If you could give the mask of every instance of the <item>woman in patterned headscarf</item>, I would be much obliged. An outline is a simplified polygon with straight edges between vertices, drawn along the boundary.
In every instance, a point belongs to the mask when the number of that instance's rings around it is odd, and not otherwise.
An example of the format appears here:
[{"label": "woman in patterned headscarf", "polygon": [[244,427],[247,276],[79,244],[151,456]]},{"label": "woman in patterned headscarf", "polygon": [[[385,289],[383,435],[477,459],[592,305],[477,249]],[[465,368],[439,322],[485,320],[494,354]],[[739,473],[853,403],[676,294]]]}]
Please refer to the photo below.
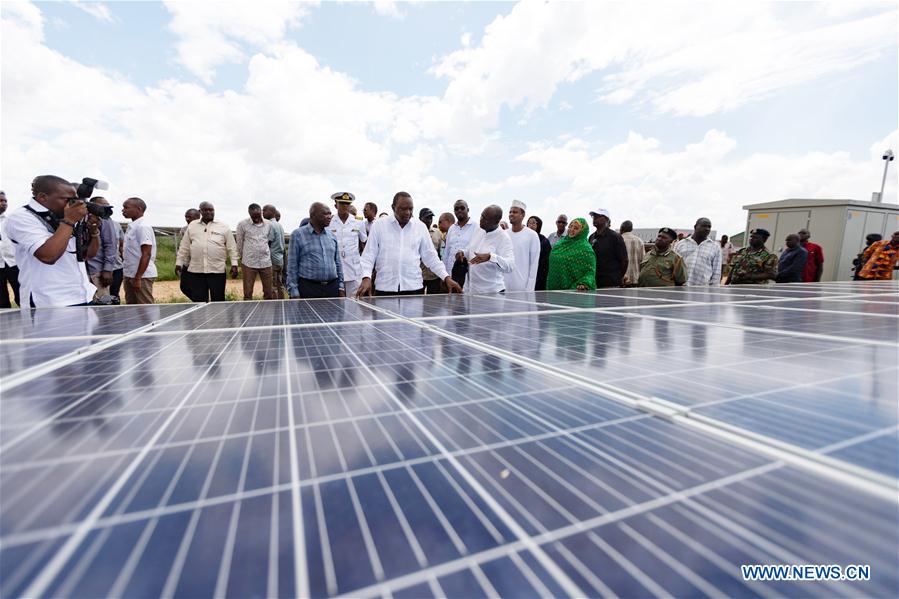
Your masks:
[{"label": "woman in patterned headscarf", "polygon": [[582,218],[576,218],[569,224],[568,233],[553,246],[549,258],[549,270],[546,290],[576,290],[581,291],[596,289],[595,277],[596,261],[595,253],[588,241],[589,232],[586,220]]}]

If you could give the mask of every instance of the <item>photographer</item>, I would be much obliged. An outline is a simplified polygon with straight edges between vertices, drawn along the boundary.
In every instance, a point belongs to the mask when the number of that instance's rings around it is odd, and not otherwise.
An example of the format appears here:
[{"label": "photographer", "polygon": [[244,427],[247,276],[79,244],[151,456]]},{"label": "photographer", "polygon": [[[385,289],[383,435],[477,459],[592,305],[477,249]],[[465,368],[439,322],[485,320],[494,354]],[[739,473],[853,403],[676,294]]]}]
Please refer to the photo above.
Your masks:
[{"label": "photographer", "polygon": [[[76,195],[76,186],[57,176],[46,175],[36,177],[32,183],[32,201],[25,207],[17,209],[8,218],[6,230],[15,247],[23,304],[38,307],[84,305],[91,301],[96,288],[90,283],[84,263],[78,262],[75,232],[88,213],[86,203]],[[96,255],[99,248],[99,219],[91,215],[86,221],[85,255],[88,259]]]},{"label": "photographer", "polygon": [[[91,258],[86,261],[90,281],[97,288],[93,299],[98,300],[107,295],[117,296],[119,293],[112,293],[111,287],[115,281],[116,271],[120,271],[123,267],[123,260],[119,253],[119,238],[122,234],[120,225],[111,219],[102,219],[100,227],[100,244],[98,252]],[[104,205],[108,205],[107,199],[98,196],[90,199],[92,203]]]}]

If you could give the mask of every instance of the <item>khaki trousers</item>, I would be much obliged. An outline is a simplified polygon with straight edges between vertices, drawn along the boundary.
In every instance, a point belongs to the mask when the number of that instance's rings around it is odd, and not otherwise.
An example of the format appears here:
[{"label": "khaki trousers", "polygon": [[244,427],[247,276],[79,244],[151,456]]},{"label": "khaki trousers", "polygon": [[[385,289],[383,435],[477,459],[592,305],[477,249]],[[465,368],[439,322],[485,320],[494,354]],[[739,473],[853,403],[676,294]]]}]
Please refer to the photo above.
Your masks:
[{"label": "khaki trousers", "polygon": [[252,299],[256,276],[258,274],[262,282],[263,294],[264,299],[273,299],[273,283],[272,279],[273,275],[273,267],[259,268],[252,268],[245,265],[241,265],[244,297],[244,301]]},{"label": "khaki trousers", "polygon": [[141,278],[140,290],[136,290],[132,284],[133,278],[125,277],[123,283],[125,294],[125,300],[127,304],[151,304],[155,303],[153,295],[153,290],[154,278]]}]

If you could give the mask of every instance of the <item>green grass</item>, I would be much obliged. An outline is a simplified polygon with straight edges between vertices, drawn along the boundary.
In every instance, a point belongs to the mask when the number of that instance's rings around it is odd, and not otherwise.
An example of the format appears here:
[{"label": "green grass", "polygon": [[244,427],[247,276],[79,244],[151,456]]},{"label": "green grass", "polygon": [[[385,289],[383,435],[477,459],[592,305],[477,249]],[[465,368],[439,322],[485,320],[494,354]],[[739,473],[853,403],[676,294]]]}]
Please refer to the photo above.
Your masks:
[{"label": "green grass", "polygon": [[156,254],[157,280],[163,281],[176,280],[175,269],[175,262],[177,250],[175,246],[174,238],[170,236],[164,236],[156,235],[157,250]]}]

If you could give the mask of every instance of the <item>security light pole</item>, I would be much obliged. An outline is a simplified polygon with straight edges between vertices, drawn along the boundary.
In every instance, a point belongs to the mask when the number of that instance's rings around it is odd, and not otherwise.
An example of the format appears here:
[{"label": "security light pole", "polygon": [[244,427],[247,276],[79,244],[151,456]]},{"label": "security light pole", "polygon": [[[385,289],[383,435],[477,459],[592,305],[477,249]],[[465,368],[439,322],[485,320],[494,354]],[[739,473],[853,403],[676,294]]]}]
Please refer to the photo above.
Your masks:
[{"label": "security light pole", "polygon": [[887,175],[889,163],[894,160],[894,155],[892,150],[888,149],[882,156],[882,158],[885,162],[884,173],[883,175],[881,189],[879,193],[875,195],[875,203],[881,203]]}]

